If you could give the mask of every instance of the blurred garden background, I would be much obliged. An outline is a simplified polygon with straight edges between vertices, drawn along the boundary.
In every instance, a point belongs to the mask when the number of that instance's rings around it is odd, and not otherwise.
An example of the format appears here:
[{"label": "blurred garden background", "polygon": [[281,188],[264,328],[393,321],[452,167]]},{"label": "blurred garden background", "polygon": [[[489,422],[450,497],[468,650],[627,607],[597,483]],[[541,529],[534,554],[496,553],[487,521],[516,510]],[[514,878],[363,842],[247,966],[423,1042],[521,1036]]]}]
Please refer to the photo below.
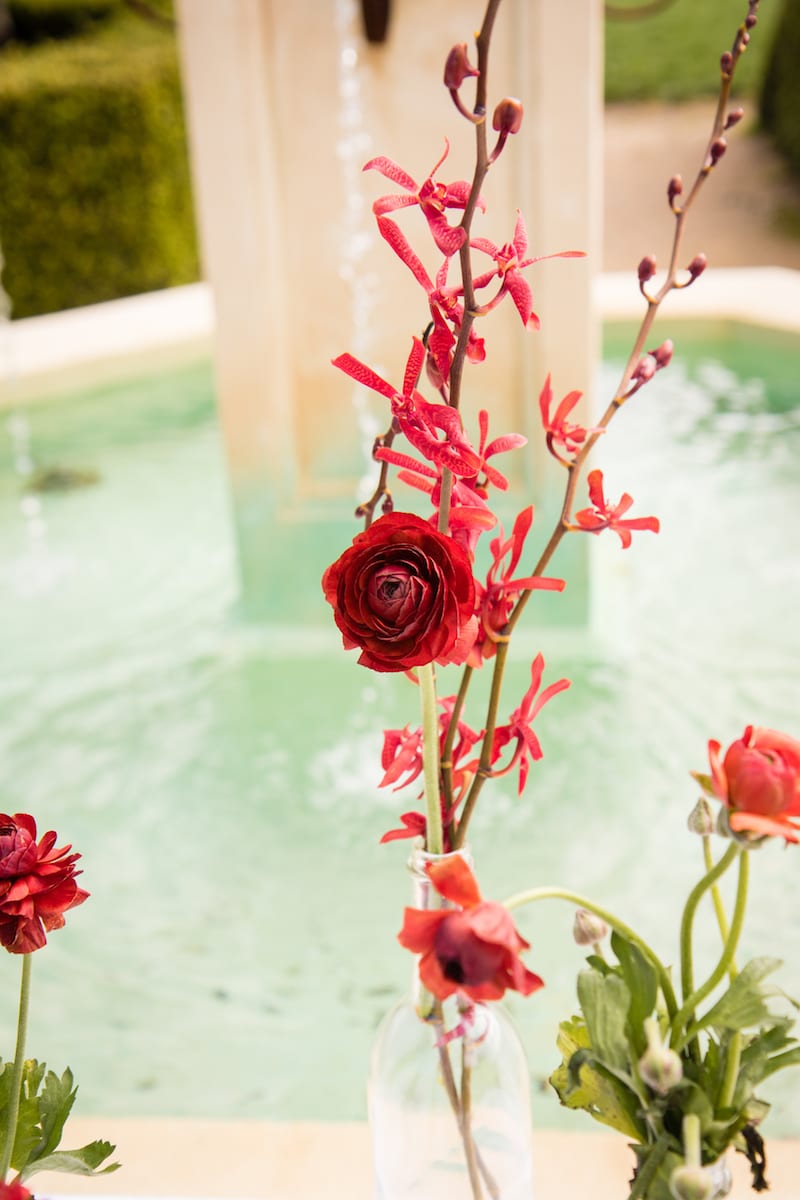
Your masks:
[{"label": "blurred garden background", "polygon": [[[0,240],[5,263],[2,281],[16,319],[192,282],[200,276],[182,106],[174,11],[169,0],[4,0],[0,5]],[[668,101],[672,109],[716,89],[716,71],[708,51],[740,15],[731,0],[653,0],[646,4],[619,0],[606,6],[606,99],[611,106]],[[800,5],[771,0],[760,7],[758,32],[737,76],[737,95],[749,97],[747,136],[766,137],[779,153],[786,176],[762,181],[762,186],[779,185],[784,194],[769,218],[781,236],[800,239],[799,183],[800,177],[800,76]]]}]

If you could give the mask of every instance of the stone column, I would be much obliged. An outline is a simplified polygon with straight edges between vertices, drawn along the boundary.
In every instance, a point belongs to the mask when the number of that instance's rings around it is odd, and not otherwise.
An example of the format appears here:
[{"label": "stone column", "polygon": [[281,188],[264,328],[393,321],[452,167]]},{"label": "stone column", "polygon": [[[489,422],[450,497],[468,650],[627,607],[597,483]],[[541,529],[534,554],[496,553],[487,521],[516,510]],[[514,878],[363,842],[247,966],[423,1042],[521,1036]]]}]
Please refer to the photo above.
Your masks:
[{"label": "stone column", "polygon": [[[348,349],[392,381],[400,381],[412,334],[421,333],[428,313],[423,291],[375,233],[371,201],[397,187],[360,167],[377,153],[396,159],[418,182],[426,177],[449,137],[452,149],[441,178],[470,177],[473,135],[442,87],[443,60],[453,42],[470,41],[483,7],[456,0],[394,0],[387,44],[369,47],[361,34],[358,0],[178,0],[181,49],[201,243],[216,306],[216,370],[221,422],[231,482],[247,609],[281,620],[319,616],[318,572],[357,529],[351,512],[364,491],[372,437],[388,423],[385,403],[360,391],[330,365],[330,358]],[[488,363],[469,372],[470,411],[490,407],[494,432],[516,429],[537,435],[538,392],[549,369],[557,391],[590,390],[598,351],[590,279],[599,266],[601,217],[602,7],[600,0],[506,0],[498,20],[489,81],[492,104],[504,94],[520,95],[527,109],[522,131],[510,144],[487,181],[489,210],[476,231],[501,243],[512,236],[517,206],[526,214],[532,254],[586,248],[588,260],[537,264],[528,271],[544,329],[524,335],[505,308],[487,318]],[[413,241],[413,215],[398,214]],[[439,262],[429,254],[425,263],[433,275]],[[537,456],[536,484],[546,469]]]}]

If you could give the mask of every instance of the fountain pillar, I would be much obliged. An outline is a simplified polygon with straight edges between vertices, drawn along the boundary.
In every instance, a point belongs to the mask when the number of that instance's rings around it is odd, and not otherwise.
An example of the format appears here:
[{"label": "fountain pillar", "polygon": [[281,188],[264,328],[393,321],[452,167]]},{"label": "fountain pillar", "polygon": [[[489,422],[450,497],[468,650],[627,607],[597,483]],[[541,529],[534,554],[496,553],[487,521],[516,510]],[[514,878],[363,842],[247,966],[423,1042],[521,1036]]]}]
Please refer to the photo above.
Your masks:
[{"label": "fountain pillar", "polygon": [[[263,0],[178,0],[179,28],[198,217],[205,268],[215,298],[217,392],[241,558],[245,608],[281,621],[320,616],[319,573],[336,549],[358,530],[351,511],[364,490],[372,438],[387,425],[385,407],[330,367],[330,359],[346,349],[399,382],[412,333],[421,332],[427,309],[421,289],[376,235],[370,204],[392,185],[359,167],[371,156],[385,153],[421,182],[441,153],[445,135],[453,148],[442,177],[470,177],[472,136],[441,85],[444,57],[451,44],[469,39],[483,6],[466,15],[463,0],[394,0],[388,39],[384,45],[370,46],[362,35],[358,0],[297,0],[291,5]],[[544,325],[540,334],[523,334],[504,309],[486,321],[491,360],[468,376],[475,405],[491,407],[493,431],[516,429],[535,435],[538,391],[549,370],[557,392],[580,389],[590,394],[597,361],[597,322],[591,298],[592,277],[600,262],[602,98],[602,4],[597,0],[555,5],[547,0],[506,0],[495,33],[489,95],[518,94],[525,104],[525,122],[487,182],[490,210],[479,232],[499,243],[510,239],[517,206],[525,212],[533,254],[585,248],[588,260],[542,263],[528,272]],[[400,214],[410,238],[415,214]],[[540,458],[534,463],[539,482],[548,469]],[[425,260],[432,274],[439,262]]]}]

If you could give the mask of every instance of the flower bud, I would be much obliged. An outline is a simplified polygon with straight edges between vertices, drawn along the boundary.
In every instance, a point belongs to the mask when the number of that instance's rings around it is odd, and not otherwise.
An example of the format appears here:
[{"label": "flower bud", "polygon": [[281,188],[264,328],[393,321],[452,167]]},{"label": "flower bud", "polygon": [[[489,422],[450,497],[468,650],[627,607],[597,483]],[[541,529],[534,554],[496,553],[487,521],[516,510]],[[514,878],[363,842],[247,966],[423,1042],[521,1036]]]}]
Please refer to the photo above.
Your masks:
[{"label": "flower bud", "polygon": [[479,71],[469,63],[466,43],[454,44],[447,57],[444,72],[444,85],[452,90],[458,90],[466,77],[479,75]]},{"label": "flower bud", "polygon": [[670,206],[674,206],[674,202],[677,197],[683,193],[683,185],[681,176],[677,174],[670,179],[668,186],[668,198]]},{"label": "flower bud", "polygon": [[638,268],[638,276],[640,284],[648,282],[655,274],[657,267],[656,259],[654,255],[646,255],[640,262]]},{"label": "flower bud", "polygon": [[573,927],[573,936],[575,943],[579,946],[587,946],[594,945],[603,940],[609,933],[608,925],[601,918],[583,908],[579,908],[576,912]]},{"label": "flower bud", "polygon": [[657,369],[657,364],[655,359],[652,355],[648,354],[640,359],[635,368],[631,377],[633,381],[637,381],[640,385],[649,381],[654,375]]},{"label": "flower bud", "polygon": [[756,14],[754,12],[750,12],[745,19],[745,25],[747,29],[752,29],[756,24],[758,19]]},{"label": "flower bud", "polygon": [[521,126],[523,114],[523,106],[518,99],[511,97],[506,97],[497,104],[494,111],[492,125],[494,130],[506,135],[517,133]]},{"label": "flower bud", "polygon": [[381,506],[381,511],[384,516],[394,511],[394,502],[390,493],[386,491]]},{"label": "flower bud", "polygon": [[715,826],[715,819],[711,806],[705,797],[700,797],[687,820],[687,826],[690,832],[703,836],[708,836],[714,832]]},{"label": "flower bud", "polygon": [[706,255],[701,253],[695,256],[688,266],[687,269],[691,277],[689,282],[692,282],[704,272],[707,266],[707,259]]},{"label": "flower bud", "polygon": [[737,124],[744,116],[744,110],[741,106],[728,112],[724,128],[727,129],[731,128]]},{"label": "flower bud", "polygon": [[638,1065],[642,1080],[657,1094],[664,1096],[683,1079],[683,1069],[681,1059],[676,1052],[664,1046],[657,1023],[652,1017],[644,1021],[644,1029],[648,1045]]},{"label": "flower bud", "polygon": [[723,156],[727,149],[727,140],[723,137],[718,137],[711,145],[709,151],[710,160],[713,167]]},{"label": "flower bud", "polygon": [[675,1200],[709,1200],[715,1194],[716,1186],[709,1171],[702,1167],[694,1167],[683,1165],[675,1168],[670,1175],[669,1184],[670,1191]]},{"label": "flower bud", "polygon": [[671,361],[674,350],[674,346],[671,339],[666,339],[660,346],[648,352],[655,360],[657,369],[662,369],[668,366]]},{"label": "flower bud", "polygon": [[730,51],[726,51],[721,55],[720,62],[720,68],[724,76],[725,75],[729,75],[734,65],[733,55]]}]

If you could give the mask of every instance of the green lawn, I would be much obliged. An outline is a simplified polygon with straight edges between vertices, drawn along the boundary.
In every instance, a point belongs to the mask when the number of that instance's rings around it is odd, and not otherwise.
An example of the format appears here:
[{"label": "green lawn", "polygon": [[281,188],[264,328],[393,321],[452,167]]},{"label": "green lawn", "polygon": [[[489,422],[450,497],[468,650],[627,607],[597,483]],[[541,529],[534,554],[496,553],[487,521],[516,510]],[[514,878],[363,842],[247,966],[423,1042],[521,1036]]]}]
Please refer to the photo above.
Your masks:
[{"label": "green lawn", "polygon": [[[645,19],[606,19],[606,98],[610,101],[653,99],[681,100],[717,90],[720,54],[731,47],[738,26],[747,12],[747,0],[675,0],[664,11]],[[758,23],[752,35],[752,41],[737,70],[736,95],[757,91],[770,46],[772,32],[784,0],[761,0]],[[614,7],[634,7],[641,0],[613,0]]]}]

